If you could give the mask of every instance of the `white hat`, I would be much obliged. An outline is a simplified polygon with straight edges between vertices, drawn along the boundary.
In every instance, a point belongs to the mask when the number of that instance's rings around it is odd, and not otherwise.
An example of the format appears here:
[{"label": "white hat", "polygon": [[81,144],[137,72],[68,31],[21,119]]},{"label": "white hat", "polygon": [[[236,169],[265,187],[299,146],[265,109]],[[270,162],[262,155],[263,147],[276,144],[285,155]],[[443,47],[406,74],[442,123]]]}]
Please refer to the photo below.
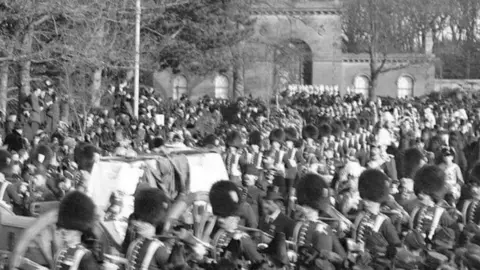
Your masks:
[{"label": "white hat", "polygon": [[383,121],[386,122],[393,122],[395,120],[393,115],[389,112],[384,112],[383,117]]}]

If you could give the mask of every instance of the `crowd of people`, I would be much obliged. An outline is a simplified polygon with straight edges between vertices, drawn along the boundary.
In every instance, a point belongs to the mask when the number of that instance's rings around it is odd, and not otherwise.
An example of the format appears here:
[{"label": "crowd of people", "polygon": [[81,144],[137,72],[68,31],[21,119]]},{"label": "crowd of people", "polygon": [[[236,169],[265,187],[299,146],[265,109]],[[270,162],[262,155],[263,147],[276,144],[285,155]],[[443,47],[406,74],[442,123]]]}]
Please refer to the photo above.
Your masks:
[{"label": "crowd of people", "polygon": [[231,101],[205,97],[195,102],[183,97],[177,101],[160,99],[152,89],[142,91],[139,118],[132,117],[132,97],[127,84],[110,88],[102,98],[101,107],[69,125],[60,121],[60,108],[52,82],[47,81],[44,87],[37,88],[20,107],[20,112],[11,112],[0,126],[1,141],[0,164],[0,199],[18,215],[31,215],[30,204],[41,201],[60,201],[58,225],[69,245],[56,256],[56,268],[99,269],[106,259],[94,245],[95,206],[87,191],[89,181],[102,181],[89,176],[100,156],[116,156],[130,158],[147,153],[165,154],[175,147],[194,147],[221,154],[229,177],[214,184],[209,193],[209,201],[216,220],[208,245],[199,245],[188,226],[174,227],[175,243],[155,236],[161,232],[173,199],[160,187],[139,189],[135,196],[134,208],[121,252],[128,260],[128,269],[480,269],[480,172],[479,155],[480,115],[475,98],[455,98],[435,99],[431,97],[408,99],[379,98],[374,102],[357,95],[341,95],[335,91],[327,93],[285,92],[272,103],[249,97]]}]

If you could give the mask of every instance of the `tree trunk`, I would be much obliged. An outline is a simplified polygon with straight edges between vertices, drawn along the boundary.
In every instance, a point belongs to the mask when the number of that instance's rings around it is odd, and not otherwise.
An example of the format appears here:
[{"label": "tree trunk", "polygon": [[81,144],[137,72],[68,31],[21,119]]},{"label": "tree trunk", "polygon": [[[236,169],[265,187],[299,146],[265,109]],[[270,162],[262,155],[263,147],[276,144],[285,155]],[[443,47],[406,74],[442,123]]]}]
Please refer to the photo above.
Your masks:
[{"label": "tree trunk", "polygon": [[[30,57],[26,57],[26,59],[21,62],[20,65],[20,83],[21,87],[20,91],[24,97],[28,96],[30,94],[31,90],[30,81],[31,83],[31,62]],[[34,31],[29,29],[25,34],[22,41],[22,54],[25,55],[30,55],[32,51],[32,32]],[[21,100],[19,100],[19,104],[21,104]]]},{"label": "tree trunk", "polygon": [[244,89],[244,68],[243,61],[239,60],[236,64],[233,71],[233,98],[235,99],[239,97],[244,96],[245,92]]},{"label": "tree trunk", "polygon": [[4,112],[5,114],[7,113],[8,85],[9,66],[9,62],[5,60],[0,66],[0,111]]},{"label": "tree trunk", "polygon": [[101,89],[102,81],[102,73],[103,69],[101,68],[96,68],[93,73],[92,80],[92,89],[91,87],[92,93],[92,101],[93,107],[100,107],[100,105],[102,94],[102,87]]},{"label": "tree trunk", "polygon": [[376,94],[376,90],[378,82],[378,74],[374,72],[374,73],[371,74],[370,84],[369,87],[370,89],[369,93],[369,97],[372,101],[376,102],[377,95]]}]

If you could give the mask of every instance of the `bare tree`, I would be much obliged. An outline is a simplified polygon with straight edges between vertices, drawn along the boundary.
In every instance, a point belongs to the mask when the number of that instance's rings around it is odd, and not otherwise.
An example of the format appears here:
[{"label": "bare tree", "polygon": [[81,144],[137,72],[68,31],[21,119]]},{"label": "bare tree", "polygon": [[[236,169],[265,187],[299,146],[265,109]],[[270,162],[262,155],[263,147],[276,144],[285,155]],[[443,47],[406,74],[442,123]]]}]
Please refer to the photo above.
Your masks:
[{"label": "bare tree", "polygon": [[[428,59],[407,58],[398,63],[391,63],[389,57],[397,53],[412,53],[419,52],[425,44],[424,40],[427,30],[431,29],[430,24],[434,24],[438,19],[438,12],[431,13],[429,9],[435,5],[424,5],[424,1],[418,2],[413,9],[411,1],[379,0],[352,0],[347,3],[344,8],[343,18],[344,22],[344,42],[346,51],[356,53],[367,53],[369,58],[370,76],[370,98],[375,99],[377,82],[379,75],[392,70],[405,68],[407,66],[428,60]],[[418,34],[422,35],[420,40]]]}]

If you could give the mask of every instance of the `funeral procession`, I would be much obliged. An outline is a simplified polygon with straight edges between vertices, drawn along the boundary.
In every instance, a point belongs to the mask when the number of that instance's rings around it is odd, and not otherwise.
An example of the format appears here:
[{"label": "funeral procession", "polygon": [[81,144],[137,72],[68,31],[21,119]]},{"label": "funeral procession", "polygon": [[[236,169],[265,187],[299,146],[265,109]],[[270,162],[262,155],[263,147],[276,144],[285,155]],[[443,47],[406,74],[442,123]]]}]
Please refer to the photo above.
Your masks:
[{"label": "funeral procession", "polygon": [[480,270],[480,0],[0,0],[0,270],[426,270]]}]

